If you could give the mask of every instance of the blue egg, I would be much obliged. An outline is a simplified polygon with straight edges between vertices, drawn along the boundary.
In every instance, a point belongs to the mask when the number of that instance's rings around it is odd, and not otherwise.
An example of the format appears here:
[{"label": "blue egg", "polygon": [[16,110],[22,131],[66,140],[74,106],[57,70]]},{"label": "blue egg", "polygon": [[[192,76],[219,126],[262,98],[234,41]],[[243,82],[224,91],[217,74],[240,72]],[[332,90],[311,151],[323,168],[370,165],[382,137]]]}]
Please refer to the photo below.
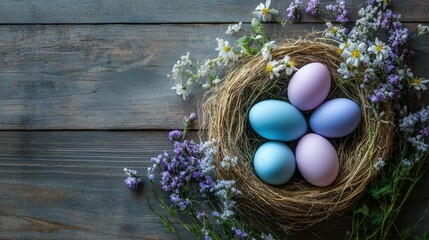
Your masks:
[{"label": "blue egg", "polygon": [[307,130],[307,124],[305,118],[299,110],[289,103],[277,100],[266,100],[256,104],[250,109],[249,116],[250,125],[259,135],[269,140],[288,141],[296,140],[305,134]]},{"label": "blue egg", "polygon": [[289,147],[283,143],[273,141],[269,141],[260,146],[257,150],[255,154],[253,163],[257,176],[263,181],[269,184],[274,185],[281,185],[287,183],[293,175],[295,171],[296,165],[295,157],[293,153]]},{"label": "blue egg", "polygon": [[358,104],[350,99],[342,98],[336,98],[338,99],[333,99],[324,103],[315,110],[310,119],[310,126],[313,131],[318,134],[326,137],[333,138],[337,138],[345,136],[353,132],[358,126],[360,122],[361,118],[361,110]]}]

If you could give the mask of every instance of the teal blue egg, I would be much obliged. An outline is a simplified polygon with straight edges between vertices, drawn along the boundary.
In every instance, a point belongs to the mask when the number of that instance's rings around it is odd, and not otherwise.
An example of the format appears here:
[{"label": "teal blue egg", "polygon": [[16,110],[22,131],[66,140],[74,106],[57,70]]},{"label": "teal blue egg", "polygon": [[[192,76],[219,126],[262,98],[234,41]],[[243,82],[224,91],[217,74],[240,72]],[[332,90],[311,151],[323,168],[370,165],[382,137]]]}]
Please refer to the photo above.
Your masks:
[{"label": "teal blue egg", "polygon": [[310,126],[313,131],[318,134],[326,137],[333,138],[337,138],[345,136],[353,132],[358,126],[360,122],[361,118],[361,110],[358,104],[350,99],[342,98],[337,98],[326,102],[319,106],[313,113],[310,119]]},{"label": "teal blue egg", "polygon": [[296,168],[296,164],[295,157],[292,151],[286,144],[279,142],[273,141],[269,141],[260,146],[257,150],[255,154],[253,163],[255,171],[258,177],[263,181],[271,185],[280,185],[284,184],[290,180],[294,173]]},{"label": "teal blue egg", "polygon": [[263,137],[270,140],[285,141],[292,141],[298,139],[306,133],[307,129],[307,124],[305,118],[299,110],[292,105],[286,102],[277,100],[265,100],[254,105],[249,112],[249,122],[254,131]]}]

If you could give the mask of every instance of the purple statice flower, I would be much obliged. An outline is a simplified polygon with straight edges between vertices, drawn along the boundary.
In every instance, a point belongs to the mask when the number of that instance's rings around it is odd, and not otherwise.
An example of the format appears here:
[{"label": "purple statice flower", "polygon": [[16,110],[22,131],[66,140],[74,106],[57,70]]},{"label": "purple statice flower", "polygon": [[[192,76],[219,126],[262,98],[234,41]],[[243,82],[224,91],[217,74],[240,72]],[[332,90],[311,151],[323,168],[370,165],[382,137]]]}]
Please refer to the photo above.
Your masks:
[{"label": "purple statice flower", "polygon": [[235,234],[236,237],[240,239],[241,238],[246,238],[248,236],[246,232],[244,230],[240,229],[239,229],[233,226],[231,229]]},{"label": "purple statice flower", "polygon": [[337,4],[331,5],[333,4],[326,6],[326,8],[327,10],[335,14],[337,22],[344,23],[348,21],[348,20],[347,16],[349,12],[346,8],[346,5],[345,0],[337,0]]},{"label": "purple statice flower", "polygon": [[127,176],[127,177],[124,181],[126,185],[130,188],[134,190],[136,190],[138,186],[142,181],[141,177],[136,170],[132,169],[130,169],[124,168],[124,171]]},{"label": "purple statice flower", "polygon": [[400,131],[404,132],[410,135],[417,133],[427,135],[424,133],[428,131],[429,119],[429,106],[425,106],[427,107],[423,107],[420,111],[413,113],[411,113],[407,116],[403,118],[399,121],[399,127]]},{"label": "purple statice flower", "polygon": [[400,14],[395,14],[389,9],[387,9],[382,18],[381,27],[388,32],[389,36],[388,40],[391,46],[391,53],[388,54],[392,56],[392,62],[394,62],[398,56],[402,58],[407,58],[413,55],[414,51],[410,48],[408,43],[410,39],[410,31],[400,22],[401,16]]},{"label": "purple statice flower", "polygon": [[[203,166],[213,162],[210,158],[214,157],[215,151],[209,151],[209,149],[213,148],[213,145],[206,142],[198,144],[193,141],[186,140],[180,141],[175,141],[173,145],[174,147],[173,152],[171,155],[165,151],[157,157],[151,159],[154,166],[148,169],[148,174],[153,174],[153,169],[158,166],[161,174],[161,188],[165,191],[170,193],[170,199],[179,209],[184,210],[191,204],[191,202],[187,194],[190,185],[193,184],[200,186],[201,193],[209,192],[209,190],[213,188],[213,181],[206,171]],[[173,135],[179,135],[177,130]],[[175,139],[172,135],[171,139]],[[210,157],[206,155],[210,153]]]},{"label": "purple statice flower", "polygon": [[197,219],[199,219],[201,221],[205,220],[207,217],[206,213],[204,212],[197,212]]},{"label": "purple statice flower", "polygon": [[302,3],[302,1],[300,0],[293,0],[287,9],[287,13],[288,12],[287,16],[290,21],[297,21],[299,18],[299,8],[301,7]]},{"label": "purple statice flower", "polygon": [[376,4],[376,0],[368,0],[368,5],[373,6]]},{"label": "purple statice flower", "polygon": [[209,191],[213,186],[213,181],[211,177],[210,176],[206,176],[204,180],[199,183],[200,189],[200,193],[203,193]]},{"label": "purple statice flower", "polygon": [[426,126],[423,130],[423,134],[425,137],[429,136],[429,125],[427,128]]},{"label": "purple statice flower", "polygon": [[178,204],[178,206],[181,210],[185,210],[190,203],[191,203],[189,199],[185,199],[184,201],[180,201]]},{"label": "purple statice flower", "polygon": [[400,80],[398,75],[394,74],[390,74],[388,77],[389,82],[393,85],[397,85],[398,84]]},{"label": "purple statice flower", "polygon": [[169,140],[174,142],[176,141],[180,141],[182,140],[183,132],[180,130],[175,130],[171,131],[168,135],[168,138]]},{"label": "purple statice flower", "polygon": [[308,3],[308,7],[306,8],[306,12],[309,13],[314,16],[319,12],[319,8],[320,2],[319,0],[310,0]]}]

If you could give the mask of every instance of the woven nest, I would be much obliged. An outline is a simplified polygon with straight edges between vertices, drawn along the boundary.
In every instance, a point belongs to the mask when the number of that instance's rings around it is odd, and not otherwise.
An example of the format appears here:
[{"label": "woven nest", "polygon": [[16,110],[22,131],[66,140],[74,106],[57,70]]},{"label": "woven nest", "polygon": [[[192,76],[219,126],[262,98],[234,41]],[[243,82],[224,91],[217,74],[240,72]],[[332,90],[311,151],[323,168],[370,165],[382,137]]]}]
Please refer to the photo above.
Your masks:
[{"label": "woven nest", "polygon": [[[218,146],[217,166],[216,173],[218,178],[235,180],[237,188],[241,190],[242,194],[237,201],[237,206],[239,211],[254,222],[265,222],[276,223],[283,231],[289,231],[303,229],[340,213],[350,207],[361,194],[376,174],[373,165],[379,158],[388,159],[392,149],[394,130],[394,115],[390,104],[378,105],[378,112],[385,112],[382,122],[369,101],[368,97],[360,87],[362,80],[357,78],[352,78],[345,81],[337,72],[341,59],[338,53],[338,48],[322,39],[301,40],[290,40],[280,45],[278,49],[272,52],[273,59],[278,60],[288,55],[295,60],[298,68],[312,62],[319,62],[325,64],[331,72],[332,84],[328,99],[343,97],[352,99],[361,105],[362,112],[362,120],[358,128],[351,135],[338,139],[330,140],[336,148],[340,161],[340,171],[334,183],[327,187],[314,187],[299,176],[293,177],[289,182],[282,186],[270,186],[259,180],[254,171],[252,164],[255,151],[265,140],[259,136],[251,129],[248,119],[249,110],[254,104],[267,99],[275,99],[287,101],[287,88],[290,77],[284,76],[270,80],[265,71],[266,63],[259,54],[238,66],[228,73],[222,85],[206,97],[201,107],[204,117],[204,127],[207,131],[209,139],[216,139]],[[220,167],[219,163],[226,156],[238,156],[238,164],[233,169],[227,170]],[[293,150],[297,142],[287,143]]]}]

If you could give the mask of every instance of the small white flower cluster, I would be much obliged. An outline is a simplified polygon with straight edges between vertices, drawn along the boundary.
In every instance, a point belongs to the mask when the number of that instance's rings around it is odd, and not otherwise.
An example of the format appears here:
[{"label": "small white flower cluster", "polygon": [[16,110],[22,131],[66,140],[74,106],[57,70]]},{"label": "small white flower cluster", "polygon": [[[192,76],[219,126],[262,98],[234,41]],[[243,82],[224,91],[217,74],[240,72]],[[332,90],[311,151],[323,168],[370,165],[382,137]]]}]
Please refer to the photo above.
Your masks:
[{"label": "small white flower cluster", "polygon": [[214,140],[204,142],[200,144],[200,147],[199,152],[202,153],[203,157],[202,156],[200,165],[201,169],[201,172],[205,175],[207,175],[213,172],[215,168],[214,164],[214,160],[217,152],[217,148],[215,145],[216,141],[213,139]]},{"label": "small white flower cluster", "polygon": [[256,7],[254,12],[252,13],[254,14],[261,20],[264,22],[268,22],[272,20],[272,14],[278,14],[278,10],[274,9],[275,8],[270,8],[271,2],[271,0],[266,0],[265,4],[261,3]]},{"label": "small white flower cluster", "polygon": [[366,41],[368,36],[370,32],[374,32],[378,30],[382,19],[382,13],[381,9],[383,9],[388,5],[382,0],[377,0],[376,4],[373,6],[368,5],[366,8],[361,8],[359,11],[359,16],[360,18],[356,20],[356,24],[355,25],[354,30],[351,35],[353,39],[359,39],[362,41]]},{"label": "small white flower cluster", "polygon": [[[172,70],[172,74],[167,75],[170,79],[174,80],[175,83],[172,89],[175,90],[178,95],[182,95],[184,100],[189,95],[189,91],[187,87],[189,85],[191,85],[187,82],[192,83],[193,79],[192,78],[193,74],[191,70],[185,68],[192,65],[192,61],[190,59],[190,54],[189,52],[185,55],[181,56],[177,63],[173,66]],[[186,83],[182,83],[184,78],[188,80]]]},{"label": "small white flower cluster", "polygon": [[230,169],[235,167],[237,165],[238,159],[239,158],[235,157],[225,156],[220,163],[221,167],[227,170],[231,170]]},{"label": "small white flower cluster", "polygon": [[418,36],[424,35],[429,33],[429,26],[426,25],[418,24],[417,29],[418,27]]},{"label": "small white flower cluster", "polygon": [[242,27],[242,22],[240,22],[237,24],[229,25],[225,33],[229,35],[231,35],[232,34],[240,31]]},{"label": "small white flower cluster", "polygon": [[236,203],[232,198],[235,196],[243,194],[241,192],[241,191],[235,188],[235,181],[233,180],[217,180],[216,183],[210,191],[215,193],[214,194],[219,200],[222,204],[222,212],[215,215],[218,215],[220,219],[225,220],[226,220],[231,217],[234,213],[234,211],[232,210]]},{"label": "small white flower cluster", "polygon": [[261,239],[264,240],[275,240],[273,236],[271,234],[267,234],[263,233],[261,235]]},{"label": "small white flower cluster", "polygon": [[378,158],[378,159],[376,163],[375,162],[373,166],[375,170],[379,171],[381,169],[385,166],[385,163],[383,159],[382,158]]}]

